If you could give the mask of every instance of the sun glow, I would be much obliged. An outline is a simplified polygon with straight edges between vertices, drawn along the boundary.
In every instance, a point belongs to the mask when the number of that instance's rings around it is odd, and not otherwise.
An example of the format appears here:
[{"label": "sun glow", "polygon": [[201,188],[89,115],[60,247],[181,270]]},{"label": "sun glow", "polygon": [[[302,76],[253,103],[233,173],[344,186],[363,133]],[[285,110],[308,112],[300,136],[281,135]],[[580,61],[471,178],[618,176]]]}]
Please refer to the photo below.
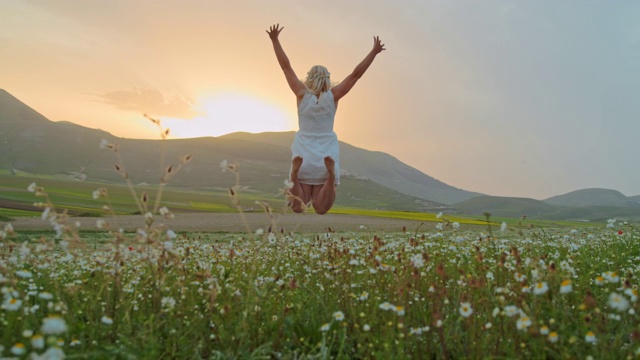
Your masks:
[{"label": "sun glow", "polygon": [[200,114],[192,119],[162,118],[162,127],[170,129],[171,137],[176,138],[188,138],[208,136],[218,136],[235,132],[250,132],[254,133],[272,131],[288,131],[295,130],[296,124],[293,116],[275,105],[263,100],[250,96],[235,94],[223,94],[200,99],[194,110]]}]

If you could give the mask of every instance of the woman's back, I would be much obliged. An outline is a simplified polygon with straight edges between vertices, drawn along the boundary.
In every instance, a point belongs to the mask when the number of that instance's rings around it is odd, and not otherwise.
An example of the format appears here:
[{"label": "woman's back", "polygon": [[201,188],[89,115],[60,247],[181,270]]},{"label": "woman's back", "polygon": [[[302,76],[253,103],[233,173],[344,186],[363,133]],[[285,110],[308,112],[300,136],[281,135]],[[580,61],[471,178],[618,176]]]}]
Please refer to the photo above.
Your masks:
[{"label": "woman's back", "polygon": [[307,91],[298,105],[298,120],[299,130],[305,133],[322,134],[333,133],[334,124],[336,109],[335,102],[331,90],[321,93],[319,97],[311,92]]}]

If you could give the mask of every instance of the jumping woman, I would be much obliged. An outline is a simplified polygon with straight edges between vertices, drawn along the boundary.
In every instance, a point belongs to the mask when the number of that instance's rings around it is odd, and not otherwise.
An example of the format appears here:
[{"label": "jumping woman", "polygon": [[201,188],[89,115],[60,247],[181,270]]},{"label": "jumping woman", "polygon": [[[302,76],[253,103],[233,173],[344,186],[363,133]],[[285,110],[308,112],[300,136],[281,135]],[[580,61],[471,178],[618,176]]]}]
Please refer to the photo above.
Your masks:
[{"label": "jumping woman", "polygon": [[296,134],[292,146],[292,163],[290,173],[290,181],[294,184],[290,191],[293,196],[288,205],[297,213],[303,212],[307,204],[311,203],[318,214],[325,214],[330,210],[335,200],[336,188],[340,181],[339,158],[339,146],[336,134],[333,130],[335,115],[339,100],[347,94],[367,70],[377,55],[385,49],[379,38],[375,35],[372,49],[367,55],[343,81],[332,87],[329,71],[323,65],[312,66],[303,82],[297,77],[281,45],[278,36],[283,29],[278,24],[270,27],[267,32],[272,42],[277,59],[289,86],[297,98],[298,120],[299,130]]}]

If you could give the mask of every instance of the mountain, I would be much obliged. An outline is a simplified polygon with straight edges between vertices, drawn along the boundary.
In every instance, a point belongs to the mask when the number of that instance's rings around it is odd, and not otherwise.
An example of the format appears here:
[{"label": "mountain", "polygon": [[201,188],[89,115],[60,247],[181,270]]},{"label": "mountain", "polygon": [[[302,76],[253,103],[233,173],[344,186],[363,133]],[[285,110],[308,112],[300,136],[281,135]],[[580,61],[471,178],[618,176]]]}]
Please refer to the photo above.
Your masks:
[{"label": "mountain", "polygon": [[543,200],[547,204],[562,206],[582,207],[589,206],[620,207],[631,207],[640,208],[640,202],[628,197],[616,190],[593,188],[588,189],[583,189],[556,196]]},{"label": "mountain", "polygon": [[518,218],[524,215],[532,219],[561,220],[586,221],[605,221],[611,218],[615,218],[636,221],[640,221],[640,207],[633,206],[592,205],[578,206],[558,205],[550,204],[545,201],[526,198],[500,197],[492,196],[479,196],[453,205],[453,207],[465,214],[474,215],[482,215],[486,212],[490,213],[492,216]]},{"label": "mountain", "polygon": [[493,216],[518,218],[524,215],[535,218],[545,218],[557,211],[557,207],[538,200],[527,198],[488,196],[487,195],[477,197],[461,202],[454,204],[454,207],[466,214],[477,215],[483,215],[486,211]]},{"label": "mountain", "polygon": [[[186,139],[148,140],[119,138],[101,130],[88,128],[68,122],[52,122],[5,91],[0,91],[0,169],[82,180],[123,184],[124,180],[114,169],[115,164],[124,168],[129,178],[135,183],[158,184],[166,164],[177,165],[181,156],[188,154],[193,156],[192,162],[171,179],[170,186],[192,188],[226,188],[235,184],[235,175],[221,172],[220,163],[224,160],[239,163],[240,184],[249,190],[277,193],[288,176],[291,156],[290,146],[295,132],[253,134],[237,133],[224,136]],[[405,164],[385,153],[365,150],[341,142],[342,183],[336,201],[346,206],[353,204],[378,204],[382,207],[402,207],[406,210],[436,211],[451,210],[449,204],[479,195],[449,186]],[[103,139],[117,145],[118,153],[98,147]]]},{"label": "mountain", "polygon": [[20,122],[39,123],[41,124],[49,121],[48,119],[25,104],[3,89],[0,89],[0,120],[3,124],[7,124]]},{"label": "mountain", "polygon": [[639,203],[640,203],[640,195],[635,195],[637,196],[629,196],[628,198]]},{"label": "mountain", "polygon": [[[382,152],[372,151],[356,147],[340,141],[342,172],[348,176],[369,179],[379,184],[409,195],[445,204],[450,204],[462,201],[482,194],[466,191],[450,186],[407,165],[391,155]],[[269,145],[286,144],[287,148],[293,140],[295,132],[287,132],[283,133],[264,133],[260,134],[242,133],[236,133],[222,136],[226,139],[230,139],[263,143]]]}]

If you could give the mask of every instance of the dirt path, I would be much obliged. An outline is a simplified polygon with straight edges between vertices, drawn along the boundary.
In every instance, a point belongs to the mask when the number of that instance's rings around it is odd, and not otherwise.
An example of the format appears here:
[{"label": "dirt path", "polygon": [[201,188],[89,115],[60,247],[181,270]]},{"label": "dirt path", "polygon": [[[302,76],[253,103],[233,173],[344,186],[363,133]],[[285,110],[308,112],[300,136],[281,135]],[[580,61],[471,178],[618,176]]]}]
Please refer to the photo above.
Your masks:
[{"label": "dirt path", "polygon": [[[319,215],[313,214],[275,214],[276,232],[283,228],[286,232],[307,233],[327,232],[329,226],[335,232],[366,231],[400,232],[405,226],[408,231],[414,231],[420,225],[419,221],[336,214]],[[174,219],[165,219],[157,216],[156,224],[162,223],[169,229],[179,232],[247,232],[246,227],[240,214],[216,213],[177,213]],[[81,229],[95,229],[98,218],[113,224],[114,229],[122,228],[126,231],[134,231],[138,228],[144,227],[144,218],[140,215],[126,215],[113,218],[106,217],[100,218],[85,217],[73,218],[72,221],[80,223]],[[51,224],[38,218],[17,218],[12,223],[16,231],[25,230],[52,230]],[[248,227],[253,232],[260,228],[266,231],[271,223],[269,218],[263,213],[246,213],[245,216]]]}]

